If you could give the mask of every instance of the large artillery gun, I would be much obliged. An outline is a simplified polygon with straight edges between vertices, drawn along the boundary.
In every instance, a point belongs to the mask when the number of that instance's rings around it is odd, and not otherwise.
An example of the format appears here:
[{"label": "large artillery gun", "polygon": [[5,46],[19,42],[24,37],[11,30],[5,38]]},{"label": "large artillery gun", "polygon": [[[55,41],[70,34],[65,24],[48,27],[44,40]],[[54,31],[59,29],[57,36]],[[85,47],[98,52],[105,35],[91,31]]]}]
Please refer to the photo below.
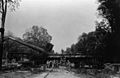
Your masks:
[{"label": "large artillery gun", "polygon": [[50,43],[47,43],[46,50],[40,47],[36,46],[32,44],[30,44],[18,39],[17,37],[7,37],[7,38],[19,43],[23,45],[33,49],[42,53],[50,53],[47,51],[51,51],[53,47],[54,46]]},{"label": "large artillery gun", "polygon": [[[26,53],[26,55],[30,57],[29,62],[28,61],[27,62],[26,61],[21,61],[20,63],[26,66],[28,66],[31,65],[31,63],[34,63],[34,64],[32,64],[33,65],[35,66],[35,65],[45,64],[47,60],[51,50],[52,52],[53,44],[50,43],[48,43],[45,49],[23,41],[24,42],[16,37],[5,37],[5,40],[9,39],[18,43],[22,44],[21,44],[30,48],[38,52],[38,53],[36,54],[37,53],[29,54],[29,52],[28,53]],[[13,53],[10,53],[12,56],[13,54],[19,55],[19,54],[25,54],[25,53],[21,52],[20,53],[14,52]],[[29,55],[27,55],[27,54],[29,54]],[[8,54],[9,54],[9,53]],[[32,60],[31,60],[32,59]]]}]

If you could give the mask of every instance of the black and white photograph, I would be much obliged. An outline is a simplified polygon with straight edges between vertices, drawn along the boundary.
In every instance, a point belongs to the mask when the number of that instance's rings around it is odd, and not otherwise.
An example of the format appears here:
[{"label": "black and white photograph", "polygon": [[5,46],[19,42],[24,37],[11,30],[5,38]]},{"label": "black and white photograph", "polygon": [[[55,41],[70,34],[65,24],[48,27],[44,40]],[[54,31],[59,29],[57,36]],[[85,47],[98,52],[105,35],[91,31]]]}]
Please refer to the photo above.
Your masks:
[{"label": "black and white photograph", "polygon": [[120,0],[0,0],[0,78],[120,78]]}]

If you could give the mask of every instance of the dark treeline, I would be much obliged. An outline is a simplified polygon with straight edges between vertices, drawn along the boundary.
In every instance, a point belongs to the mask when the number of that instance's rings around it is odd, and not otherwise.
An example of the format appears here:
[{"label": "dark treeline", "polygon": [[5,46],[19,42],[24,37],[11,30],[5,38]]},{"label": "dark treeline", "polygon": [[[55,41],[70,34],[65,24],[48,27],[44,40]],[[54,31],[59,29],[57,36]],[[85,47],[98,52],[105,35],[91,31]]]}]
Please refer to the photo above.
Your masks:
[{"label": "dark treeline", "polygon": [[83,33],[83,34],[79,36],[78,41],[77,43],[70,45],[72,46],[65,49],[67,50],[63,51],[62,49],[62,52],[67,53],[81,53],[86,55],[101,56],[104,58],[104,61],[109,62],[118,62],[119,58],[120,46],[120,7],[119,0],[98,0],[98,6],[97,10],[98,12],[97,17],[98,15],[98,20],[95,24],[96,29],[94,29],[96,30],[88,33]]}]

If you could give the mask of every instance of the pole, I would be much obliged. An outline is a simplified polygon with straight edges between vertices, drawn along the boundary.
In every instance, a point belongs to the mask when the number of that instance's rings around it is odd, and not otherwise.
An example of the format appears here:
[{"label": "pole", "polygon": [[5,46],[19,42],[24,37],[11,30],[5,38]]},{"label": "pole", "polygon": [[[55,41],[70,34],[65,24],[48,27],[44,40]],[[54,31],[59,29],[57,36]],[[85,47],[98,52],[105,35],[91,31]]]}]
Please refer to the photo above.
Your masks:
[{"label": "pole", "polygon": [[1,51],[0,54],[0,71],[2,68],[2,61],[3,49],[4,37],[4,28],[0,28],[1,36],[1,37],[0,50]]}]

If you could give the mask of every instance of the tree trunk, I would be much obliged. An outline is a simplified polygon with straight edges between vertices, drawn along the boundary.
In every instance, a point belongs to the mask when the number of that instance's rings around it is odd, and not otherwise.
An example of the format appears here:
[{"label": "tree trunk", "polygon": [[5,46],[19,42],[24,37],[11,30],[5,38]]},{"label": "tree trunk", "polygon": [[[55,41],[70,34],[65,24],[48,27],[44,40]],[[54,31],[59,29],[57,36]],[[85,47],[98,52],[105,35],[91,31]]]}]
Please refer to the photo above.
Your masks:
[{"label": "tree trunk", "polygon": [[0,51],[0,71],[2,68],[2,60],[3,52],[3,48],[4,36],[4,31],[1,31],[1,38]]},{"label": "tree trunk", "polygon": [[4,37],[4,32],[5,22],[7,10],[7,4],[8,0],[5,0],[5,3],[4,0],[1,0],[1,7],[2,11],[1,15],[2,13],[1,17],[2,15],[1,20],[1,26],[0,30],[1,34],[1,38],[0,51],[1,51],[0,54],[0,71],[2,68],[2,61],[3,51]]}]

